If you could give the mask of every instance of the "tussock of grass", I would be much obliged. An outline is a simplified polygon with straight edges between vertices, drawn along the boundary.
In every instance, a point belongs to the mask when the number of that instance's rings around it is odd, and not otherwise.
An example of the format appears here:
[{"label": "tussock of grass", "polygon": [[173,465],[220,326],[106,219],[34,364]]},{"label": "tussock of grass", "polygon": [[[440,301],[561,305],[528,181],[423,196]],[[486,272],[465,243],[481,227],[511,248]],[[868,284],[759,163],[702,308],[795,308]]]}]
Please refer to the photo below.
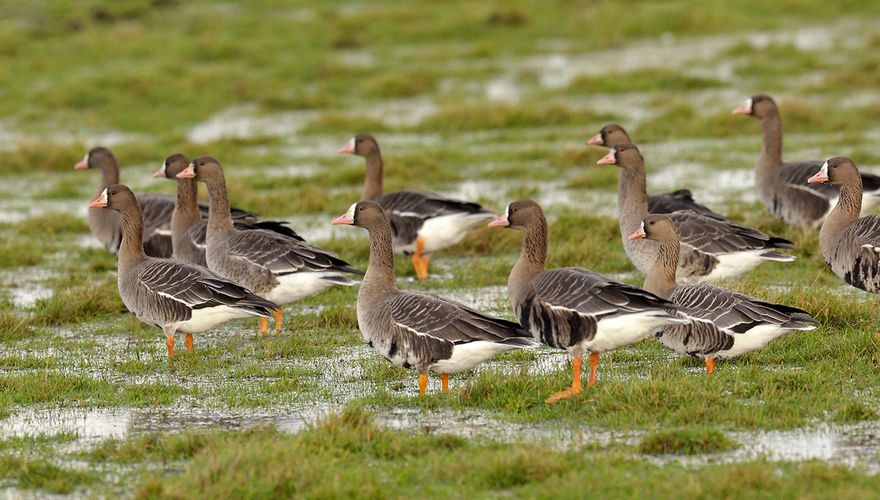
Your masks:
[{"label": "tussock of grass", "polygon": [[694,427],[687,427],[673,430],[661,430],[650,432],[641,439],[638,446],[638,452],[645,454],[659,455],[666,454],[693,455],[726,451],[739,446],[719,430]]},{"label": "tussock of grass", "polygon": [[91,282],[79,287],[57,289],[49,299],[38,299],[35,304],[34,323],[41,325],[58,325],[68,323],[77,323],[116,313],[124,312],[125,308],[119,296],[115,280],[106,280],[102,281]]},{"label": "tussock of grass", "polygon": [[113,462],[127,464],[149,461],[164,463],[191,458],[205,447],[213,435],[209,434],[190,431],[181,433],[175,433],[167,434],[153,433],[125,440],[111,439],[102,442],[90,450],[82,454],[82,457],[92,462]]},{"label": "tussock of grass", "polygon": [[68,213],[56,213],[52,212],[29,218],[17,224],[14,229],[17,234],[22,236],[40,238],[49,238],[67,234],[76,234],[90,231],[84,219]]},{"label": "tussock of grass", "polygon": [[0,455],[0,477],[12,479],[16,487],[26,490],[40,490],[51,493],[64,494],[71,493],[80,487],[87,486],[96,481],[97,477],[94,473],[72,469],[62,468],[42,459],[35,459],[6,455]]},{"label": "tussock of grass", "polygon": [[678,91],[696,90],[719,87],[723,83],[715,79],[693,76],[689,76],[678,71],[673,72],[650,69],[652,70],[640,70],[624,73],[611,73],[599,75],[584,75],[577,78],[568,86],[568,91],[583,93],[617,93],[663,91],[674,89]]},{"label": "tussock of grass", "polygon": [[415,131],[434,132],[456,132],[486,129],[503,129],[568,125],[581,125],[585,123],[609,121],[611,116],[585,111],[573,111],[569,108],[560,105],[546,104],[539,106],[476,103],[465,105],[449,105],[440,109],[436,114],[425,119],[422,123],[415,127]]},{"label": "tussock of grass", "polygon": [[140,407],[170,404],[184,391],[180,388],[159,383],[135,384],[121,384],[83,376],[71,375],[50,371],[39,373],[29,373],[0,376],[0,408],[9,408],[14,405],[61,404],[91,406],[133,406]]}]

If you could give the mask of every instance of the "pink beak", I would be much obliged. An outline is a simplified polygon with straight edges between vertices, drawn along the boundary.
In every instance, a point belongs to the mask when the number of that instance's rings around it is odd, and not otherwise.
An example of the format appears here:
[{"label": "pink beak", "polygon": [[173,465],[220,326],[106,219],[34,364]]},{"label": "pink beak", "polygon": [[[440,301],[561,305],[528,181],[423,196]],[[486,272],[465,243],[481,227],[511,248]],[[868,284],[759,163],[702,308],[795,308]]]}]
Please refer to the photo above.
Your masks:
[{"label": "pink beak", "polygon": [[643,229],[640,228],[634,232],[630,235],[628,236],[628,240],[634,240],[644,238],[648,237],[647,236]]},{"label": "pink beak", "polygon": [[506,215],[502,215],[494,220],[488,223],[488,227],[509,227],[509,222]]},{"label": "pink beak", "polygon": [[107,203],[106,202],[103,198],[102,196],[98,196],[97,198],[90,202],[91,203],[87,206],[90,208],[103,208],[107,207]]},{"label": "pink beak", "polygon": [[344,145],[337,150],[337,154],[353,154],[354,152],[354,148],[352,142],[349,142]]},{"label": "pink beak", "polygon": [[332,220],[331,225],[352,225],[354,222],[353,217],[347,214],[344,214]]},{"label": "pink beak", "polygon": [[87,169],[88,167],[86,160],[81,160],[75,164],[74,169]]},{"label": "pink beak", "polygon": [[177,178],[182,179],[195,179],[196,175],[192,162],[188,167],[176,175]]},{"label": "pink beak", "polygon": [[740,105],[732,111],[732,114],[736,114],[747,115],[751,114],[751,110],[749,106],[745,105]]},{"label": "pink beak", "polygon": [[826,183],[830,181],[827,175],[820,170],[806,181],[810,184],[821,183]]},{"label": "pink beak", "polygon": [[602,158],[597,161],[597,165],[612,165],[616,163],[616,160],[615,155],[613,150],[610,152]]},{"label": "pink beak", "polygon": [[152,175],[153,178],[161,178],[166,176],[165,166],[163,166],[154,173]]},{"label": "pink beak", "polygon": [[587,144],[590,145],[600,145],[598,146],[604,145],[604,142],[602,138],[601,132],[595,135],[589,139],[587,140]]}]

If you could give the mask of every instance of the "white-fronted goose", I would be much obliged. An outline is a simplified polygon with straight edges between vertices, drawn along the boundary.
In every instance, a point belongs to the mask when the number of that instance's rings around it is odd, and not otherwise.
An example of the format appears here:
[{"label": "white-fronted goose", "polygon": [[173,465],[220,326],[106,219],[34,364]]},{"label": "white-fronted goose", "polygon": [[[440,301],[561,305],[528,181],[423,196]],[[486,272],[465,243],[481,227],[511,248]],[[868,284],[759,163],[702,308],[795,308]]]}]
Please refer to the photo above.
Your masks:
[{"label": "white-fronted goose", "polygon": [[[691,191],[687,189],[680,189],[672,192],[647,196],[648,213],[666,214],[681,210],[690,210],[705,216],[726,221],[726,217],[715,212],[694,200]],[[629,135],[621,125],[612,123],[602,127],[597,134],[588,139],[587,144],[601,146],[610,148],[620,144],[629,144],[633,143]]]},{"label": "white-fronted goose", "polygon": [[[773,215],[787,224],[810,229],[819,227],[835,205],[840,192],[836,186],[821,183],[808,185],[807,181],[823,164],[822,160],[793,163],[784,163],[782,156],[783,139],[781,117],[775,101],[769,95],[755,95],[733,110],[734,114],[749,115],[761,119],[763,134],[763,148],[758,160],[755,176],[755,183],[761,200]],[[863,214],[867,213],[880,202],[880,176],[862,172],[863,195],[862,206]]]},{"label": "white-fronted goose", "polygon": [[[259,295],[279,304],[291,303],[320,292],[334,285],[352,286],[358,283],[344,275],[349,273],[362,274],[347,263],[330,252],[308,245],[294,238],[287,237],[271,231],[260,229],[242,231],[235,228],[231,218],[226,185],[222,166],[215,158],[203,156],[194,160],[176,177],[184,179],[194,179],[207,185],[210,208],[207,226],[206,245],[206,259],[209,269],[227,278],[242,284]],[[276,331],[280,331],[282,324],[282,312],[279,308],[275,313]],[[265,318],[261,325],[261,331],[266,329]]]},{"label": "white-fronted goose", "polygon": [[531,332],[534,338],[555,348],[568,350],[573,360],[573,381],[571,387],[550,396],[545,402],[552,403],[581,392],[580,376],[583,352],[589,351],[590,371],[589,386],[595,385],[599,354],[640,341],[662,327],[673,324],[684,324],[691,321],[678,312],[674,304],[642,289],[614,281],[599,274],[582,268],[564,268],[545,270],[547,250],[547,223],[541,207],[532,200],[519,200],[508,205],[504,215],[489,223],[493,227],[523,228],[525,234],[520,254],[509,276],[508,289],[514,311],[521,324]]},{"label": "white-fronted goose", "polygon": [[[724,220],[718,220],[688,211],[679,211],[668,214],[675,224],[681,239],[682,247],[678,270],[678,277],[690,281],[716,280],[734,277],[750,270],[762,263],[770,261],[789,262],[794,260],[793,256],[782,253],[776,250],[793,248],[791,242],[782,238],[772,237],[754,228]],[[637,269],[646,275],[657,259],[657,242],[641,239],[633,241],[628,239],[629,234],[638,227],[648,214],[646,202],[646,177],[643,157],[636,146],[629,144],[613,146],[608,154],[596,163],[603,165],[616,165],[621,168],[618,184],[618,198],[621,235],[626,253]]]},{"label": "white-fronted goose", "polygon": [[[207,267],[205,255],[206,243],[207,217],[203,215],[198,205],[198,185],[194,179],[179,179],[175,177],[191,163],[184,155],[178,153],[168,157],[153,177],[164,177],[177,181],[177,195],[170,224],[174,259]],[[304,240],[281,221],[259,221],[251,214],[244,212],[237,212],[232,215],[233,223],[237,230],[265,229],[302,241]]]},{"label": "white-fronted goose", "polygon": [[673,302],[694,320],[691,324],[667,326],[654,335],[666,347],[680,353],[705,359],[707,374],[713,374],[716,359],[729,359],[764,347],[771,341],[791,330],[809,331],[816,328],[817,320],[801,309],[763,301],[709,284],[703,283],[678,285],[676,278],[680,249],[679,237],[672,220],[664,215],[652,215],[645,218],[640,227],[628,238],[654,240],[658,245],[657,258],[644,282],[644,289]]},{"label": "white-fronted goose", "polygon": [[880,216],[874,215],[859,218],[863,198],[862,187],[863,176],[851,159],[843,157],[833,157],[826,161],[808,181],[812,184],[821,183],[833,185],[839,187],[840,193],[838,201],[822,225],[819,236],[819,246],[827,263],[835,274],[854,287],[873,293],[880,293]]},{"label": "white-fronted goose", "polygon": [[266,317],[279,306],[254,294],[245,288],[210,271],[204,267],[167,259],[150,257],[145,254],[142,240],[143,222],[137,200],[129,188],[119,183],[106,187],[88,207],[96,209],[111,209],[121,214],[122,224],[122,239],[118,254],[118,287],[123,303],[139,320],[162,329],[165,335],[169,358],[174,356],[174,334],[179,331],[186,332],[185,340],[187,349],[192,352],[193,344],[192,334],[204,331],[220,323],[233,319],[254,316]]},{"label": "white-fronted goose", "polygon": [[383,165],[379,146],[374,137],[368,134],[358,134],[338,150],[338,154],[352,154],[362,156],[366,159],[366,170],[363,199],[377,202],[385,210],[391,225],[393,246],[395,253],[412,256],[412,263],[418,279],[427,279],[430,253],[456,244],[462,240],[470,230],[487,220],[494,218],[493,214],[483,209],[479,204],[452,199],[435,193],[420,191],[399,191],[383,194]]},{"label": "white-fronted goose", "polygon": [[357,305],[358,324],[365,341],[378,353],[397,366],[418,371],[420,394],[425,395],[428,371],[439,373],[442,391],[448,389],[448,374],[470,370],[496,354],[519,348],[535,347],[530,334],[518,324],[483,314],[457,302],[434,295],[397,289],[393,267],[392,235],[390,223],[383,209],[374,201],[361,201],[351,206],[345,214],[333,220],[333,224],[354,225],[368,230],[370,241],[369,263],[358,294]]}]

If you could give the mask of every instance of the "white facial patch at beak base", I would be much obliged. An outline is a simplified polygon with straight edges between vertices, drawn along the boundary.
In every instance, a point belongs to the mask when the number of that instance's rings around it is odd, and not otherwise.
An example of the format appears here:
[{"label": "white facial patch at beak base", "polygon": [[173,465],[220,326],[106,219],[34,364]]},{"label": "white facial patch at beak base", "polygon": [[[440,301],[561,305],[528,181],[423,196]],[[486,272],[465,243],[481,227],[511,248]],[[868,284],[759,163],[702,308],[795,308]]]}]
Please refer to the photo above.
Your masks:
[{"label": "white facial patch at beak base", "polygon": [[345,215],[349,217],[353,220],[357,204],[357,202],[352,204],[345,214]]},{"label": "white facial patch at beak base", "polygon": [[747,98],[744,104],[744,107],[751,111],[752,109],[753,103],[753,99],[751,98]]},{"label": "white facial patch at beak base", "polygon": [[826,177],[828,177],[828,161],[824,162],[821,168],[820,167],[820,172]]}]

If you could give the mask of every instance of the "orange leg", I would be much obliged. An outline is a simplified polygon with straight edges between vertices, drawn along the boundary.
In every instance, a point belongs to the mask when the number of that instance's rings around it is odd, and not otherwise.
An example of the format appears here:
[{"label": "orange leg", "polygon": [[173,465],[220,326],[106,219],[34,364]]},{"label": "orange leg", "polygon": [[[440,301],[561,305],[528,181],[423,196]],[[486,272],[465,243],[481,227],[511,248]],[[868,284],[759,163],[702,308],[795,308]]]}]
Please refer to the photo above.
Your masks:
[{"label": "orange leg", "polygon": [[169,359],[173,358],[174,354],[174,336],[172,335],[167,335],[166,337],[166,341],[167,351]]},{"label": "orange leg", "polygon": [[573,381],[570,388],[557,392],[549,396],[545,401],[545,403],[550,404],[555,403],[563,399],[569,398],[583,391],[582,390],[580,378],[581,377],[582,357],[579,355],[572,358],[573,370]]},{"label": "orange leg", "polygon": [[185,336],[185,341],[186,347],[188,352],[192,353],[193,351],[193,334],[188,332]]},{"label": "orange leg", "polygon": [[707,374],[707,375],[711,375],[714,371],[715,365],[715,359],[713,358],[705,358],[705,363]]},{"label": "orange leg", "polygon": [[427,374],[420,374],[419,377],[419,392],[420,396],[424,396],[426,394],[427,382]]},{"label": "orange leg", "polygon": [[412,256],[412,261],[413,267],[419,280],[424,280],[428,278],[428,270],[429,258],[421,256],[424,246],[424,240],[421,236],[416,238],[417,246],[416,250]]},{"label": "orange leg", "polygon": [[443,373],[443,374],[438,375],[441,381],[441,390],[443,391],[447,391],[448,389],[448,384],[449,378],[448,374]]},{"label": "orange leg", "polygon": [[275,328],[276,334],[281,332],[283,324],[282,319],[282,315],[283,313],[281,309],[278,309],[274,311]]},{"label": "orange leg", "polygon": [[266,334],[268,329],[268,318],[266,317],[261,317],[260,320],[260,334]]},{"label": "orange leg", "polygon": [[590,369],[590,376],[588,384],[589,387],[593,387],[597,380],[597,371],[599,359],[599,354],[595,352],[592,352],[589,357]]}]

